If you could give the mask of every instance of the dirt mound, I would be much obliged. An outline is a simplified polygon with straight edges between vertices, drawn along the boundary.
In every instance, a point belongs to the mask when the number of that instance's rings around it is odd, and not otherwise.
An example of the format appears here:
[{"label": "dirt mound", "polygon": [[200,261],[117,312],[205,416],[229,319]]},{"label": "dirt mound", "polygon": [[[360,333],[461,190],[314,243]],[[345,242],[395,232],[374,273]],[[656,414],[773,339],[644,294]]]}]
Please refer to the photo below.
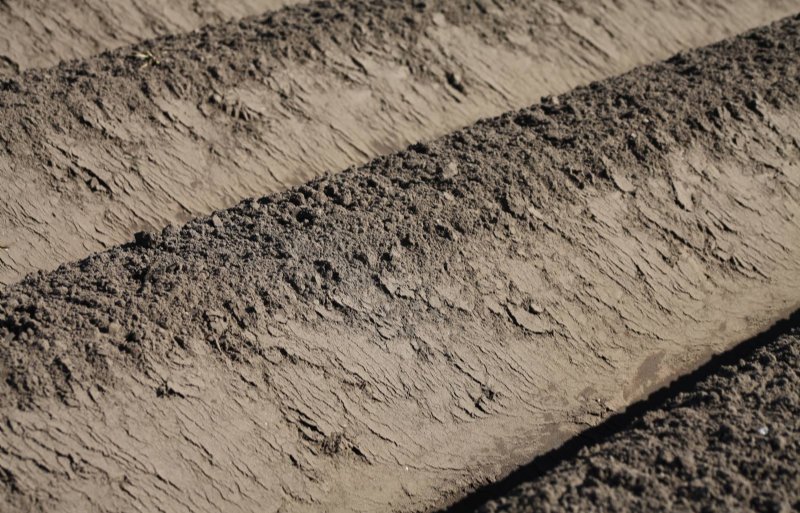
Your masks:
[{"label": "dirt mound", "polygon": [[423,510],[502,473],[609,415],[718,351],[751,336],[800,303],[800,143],[800,18],[795,17],[706,49],[695,51],[470,127],[353,169],[158,233],[140,233],[134,243],[28,279],[0,293],[1,488],[3,504],[23,510],[342,511]]},{"label": "dirt mound", "polygon": [[87,57],[101,52],[155,37],[180,32],[191,31],[203,25],[257,14],[297,2],[297,0],[171,0],[167,2],[156,0],[6,0],[0,3],[0,74],[12,75],[29,68],[53,66],[64,60]]},{"label": "dirt mound", "polygon": [[800,511],[800,374],[800,331],[795,320],[794,327],[732,364],[721,367],[690,390],[681,392],[607,439],[584,448],[578,455],[477,509],[484,513],[550,511]]},{"label": "dirt mound", "polygon": [[131,239],[134,232],[182,222],[250,197],[302,183],[328,170],[336,171],[470,123],[476,119],[529,105],[543,96],[598,79],[778,17],[796,8],[795,0],[702,2],[689,13],[684,1],[595,2],[504,0],[489,3],[470,0],[413,2],[351,0],[292,7],[279,12],[154,41],[46,70],[33,70],[0,83],[0,182],[0,265],[0,283],[11,283],[32,270],[47,269]]}]

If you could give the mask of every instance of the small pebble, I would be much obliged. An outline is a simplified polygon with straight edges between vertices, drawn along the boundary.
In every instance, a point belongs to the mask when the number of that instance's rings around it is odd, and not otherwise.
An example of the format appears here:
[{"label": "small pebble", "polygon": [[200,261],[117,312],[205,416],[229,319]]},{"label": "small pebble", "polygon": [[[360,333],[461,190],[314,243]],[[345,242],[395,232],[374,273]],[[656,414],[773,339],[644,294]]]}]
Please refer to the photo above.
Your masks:
[{"label": "small pebble", "polygon": [[122,332],[123,328],[119,323],[115,322],[111,322],[108,326],[108,334],[111,336],[118,336]]},{"label": "small pebble", "polygon": [[544,312],[544,308],[539,304],[535,302],[531,302],[528,307],[529,312],[533,314],[541,314]]},{"label": "small pebble", "polygon": [[446,72],[446,79],[449,85],[461,93],[465,93],[466,89],[461,74],[457,72]]}]

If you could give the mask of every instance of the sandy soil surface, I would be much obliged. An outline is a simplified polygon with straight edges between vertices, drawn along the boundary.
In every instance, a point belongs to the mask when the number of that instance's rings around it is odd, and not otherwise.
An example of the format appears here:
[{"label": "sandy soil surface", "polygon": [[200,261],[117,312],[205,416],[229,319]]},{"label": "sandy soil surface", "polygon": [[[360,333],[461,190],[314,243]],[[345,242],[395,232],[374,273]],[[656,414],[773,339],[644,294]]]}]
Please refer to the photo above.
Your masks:
[{"label": "sandy soil surface", "polygon": [[159,36],[190,31],[204,25],[257,14],[297,2],[296,0],[41,0],[5,0],[0,3],[0,75],[10,76],[28,68],[54,66],[62,61],[85,57]]},{"label": "sandy soil surface", "polygon": [[787,15],[798,9],[796,0],[687,2],[680,0],[591,1],[433,0],[422,2],[351,0],[291,7],[274,14],[203,28],[190,34],[171,36],[49,69],[31,71],[0,83],[0,226],[0,284],[18,281],[26,272],[50,268],[131,239],[135,231],[157,229],[257,196],[304,182],[326,171],[337,171],[420,140],[427,140],[484,117],[530,105],[541,97],[572,88]]},{"label": "sandy soil surface", "polygon": [[442,138],[192,222],[136,235],[136,242],[27,279],[0,292],[0,477],[0,499],[6,507],[24,510],[303,511],[419,511],[449,502],[464,490],[493,479],[607,417],[718,351],[748,338],[798,306],[800,283],[800,18],[794,17],[755,32],[547,100],[543,104],[478,123]]},{"label": "sandy soil surface", "polygon": [[543,459],[525,472],[537,476],[476,508],[463,503],[449,511],[509,512],[592,511],[622,512],[639,511],[743,511],[788,512],[800,509],[800,331],[797,317],[782,334],[773,334],[736,351],[737,360],[726,354],[725,364],[702,369],[703,379],[697,384],[693,375],[666,391],[667,399],[623,422],[605,427],[615,433],[582,448],[578,453],[554,465]]}]

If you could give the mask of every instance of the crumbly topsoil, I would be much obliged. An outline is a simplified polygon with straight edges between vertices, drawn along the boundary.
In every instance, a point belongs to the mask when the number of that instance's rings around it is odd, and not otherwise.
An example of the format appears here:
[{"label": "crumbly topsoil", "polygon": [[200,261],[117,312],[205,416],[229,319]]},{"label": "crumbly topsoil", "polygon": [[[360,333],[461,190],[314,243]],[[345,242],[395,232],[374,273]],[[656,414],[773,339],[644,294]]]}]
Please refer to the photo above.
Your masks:
[{"label": "crumbly topsoil", "polygon": [[[746,0],[699,2],[689,8],[683,0],[588,1],[458,0],[399,1],[345,0],[304,5],[160,39],[0,80],[0,261],[0,284],[15,282],[30,271],[46,270],[131,239],[135,231],[157,229],[236,204],[243,199],[300,184],[327,171],[338,171],[421,140],[433,138],[487,116],[526,106],[548,95],[618,73],[687,48],[706,44],[797,11],[796,0]],[[170,13],[178,19],[187,2],[178,2]],[[125,2],[132,9],[143,2]]]},{"label": "crumbly topsoil", "polygon": [[297,0],[87,0],[5,0],[0,5],[0,75],[10,76],[29,68],[54,66],[65,60],[88,57],[101,52],[155,37],[193,30],[204,25],[257,14],[289,4],[297,3]]},{"label": "crumbly topsoil", "polygon": [[23,280],[0,293],[0,502],[11,510],[65,511],[419,511],[443,504],[595,424],[717,352],[751,336],[800,303],[800,18],[795,17],[731,40],[553,98],[540,105],[481,122],[439,139],[186,224],[136,236],[136,242]]},{"label": "crumbly topsoil", "polygon": [[692,389],[674,396],[607,439],[582,449],[577,455],[478,508],[481,513],[573,511],[629,512],[634,511],[742,511],[787,512],[800,510],[800,336],[796,322],[792,328],[733,363],[718,369]]}]

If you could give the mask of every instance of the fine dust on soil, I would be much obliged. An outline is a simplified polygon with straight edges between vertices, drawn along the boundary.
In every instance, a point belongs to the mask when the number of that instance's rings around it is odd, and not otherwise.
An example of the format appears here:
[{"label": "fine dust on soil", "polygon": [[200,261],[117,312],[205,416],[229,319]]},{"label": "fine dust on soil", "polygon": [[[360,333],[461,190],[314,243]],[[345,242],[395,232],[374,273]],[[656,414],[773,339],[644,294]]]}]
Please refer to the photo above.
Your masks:
[{"label": "fine dust on soil", "polygon": [[193,30],[203,25],[262,13],[298,1],[293,0],[130,0],[5,0],[0,3],[0,75],[12,75],[29,68],[54,66],[62,61],[85,57],[159,36]]},{"label": "fine dust on soil", "polygon": [[629,512],[634,511],[742,511],[781,512],[800,511],[800,332],[796,315],[792,327],[759,347],[749,349],[739,360],[718,368],[699,383],[670,397],[658,406],[636,416],[636,420],[614,428],[614,434],[582,449],[574,456],[544,471],[536,471],[536,477],[476,508],[454,508],[448,511],[477,511],[481,513],[509,513],[567,511]]},{"label": "fine dust on soil", "polygon": [[442,505],[592,426],[717,352],[750,337],[800,305],[800,16],[589,86],[349,170],[157,233],[139,233],[134,243],[31,277],[0,292],[0,500],[14,510],[120,511],[419,511]]},{"label": "fine dust on soil", "polygon": [[240,200],[297,185],[328,171],[337,171],[420,140],[427,140],[485,117],[532,104],[541,97],[620,72],[686,48],[698,46],[797,11],[797,0],[699,2],[688,5],[684,0],[583,1],[475,0],[429,0],[425,2],[347,0],[289,7],[278,12],[164,38],[44,70],[33,70],[0,82],[0,183],[0,278],[0,284],[14,282],[30,271],[50,268],[131,239],[136,231],[157,229],[236,204]]}]

